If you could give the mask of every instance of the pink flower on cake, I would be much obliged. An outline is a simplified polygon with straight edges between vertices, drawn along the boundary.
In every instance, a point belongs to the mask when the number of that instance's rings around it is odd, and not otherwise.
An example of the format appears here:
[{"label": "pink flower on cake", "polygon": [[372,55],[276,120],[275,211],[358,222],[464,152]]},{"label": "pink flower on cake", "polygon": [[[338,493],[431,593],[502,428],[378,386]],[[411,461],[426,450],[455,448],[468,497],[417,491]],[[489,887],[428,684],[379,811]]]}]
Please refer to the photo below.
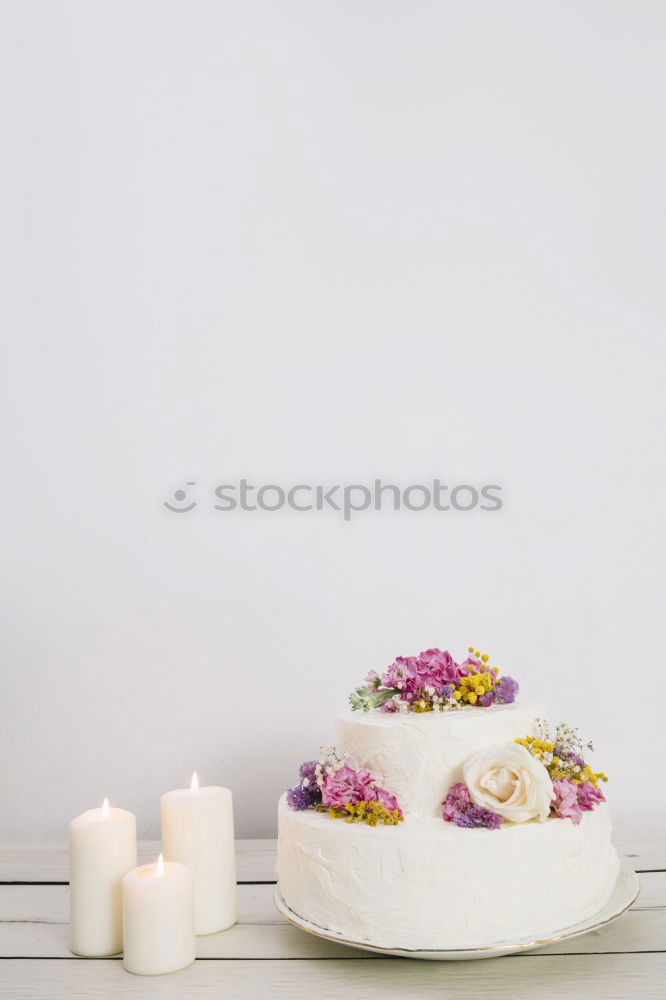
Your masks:
[{"label": "pink flower on cake", "polygon": [[591,811],[600,803],[606,801],[604,796],[601,790],[590,783],[586,781],[582,781],[577,786],[577,798],[580,808],[584,811]]},{"label": "pink flower on cake", "polygon": [[555,797],[552,806],[554,813],[561,818],[570,818],[575,825],[580,824],[582,817],[582,809],[578,802],[577,785],[567,779],[554,779],[553,786]]},{"label": "pink flower on cake", "polygon": [[469,790],[463,783],[458,783],[452,786],[442,804],[442,817],[447,822],[451,822],[460,827],[467,828],[475,828],[484,827],[491,830],[499,829],[502,824],[502,818],[497,814],[472,803]]},{"label": "pink flower on cake", "polygon": [[420,665],[420,673],[427,673],[430,678],[429,682],[438,689],[445,684],[457,684],[460,678],[468,672],[459,666],[448,651],[442,651],[436,648],[427,650],[421,653],[417,661]]},{"label": "pink flower on cake", "polygon": [[338,756],[333,747],[322,748],[324,755],[319,761],[306,761],[301,765],[300,774],[301,782],[288,790],[286,794],[287,805],[294,810],[300,811],[312,808],[327,812],[331,818],[343,818],[349,823],[363,822],[372,827],[382,824],[394,826],[403,821],[404,816],[396,797],[376,783],[371,773],[364,769],[354,769]]},{"label": "pink flower on cake", "polygon": [[371,793],[374,782],[371,774],[365,770],[356,771],[346,764],[327,776],[322,786],[322,801],[324,806],[331,807],[343,807],[347,805],[354,805],[363,801],[369,801],[373,797]]},{"label": "pink flower on cake", "polygon": [[417,660],[415,657],[397,657],[395,662],[388,667],[381,677],[381,684],[386,688],[393,688],[402,691],[406,689],[410,681],[413,682],[415,675],[415,667]]},{"label": "pink flower on cake", "polygon": [[360,769],[355,772],[356,776],[357,786],[361,793],[361,801],[371,801],[374,797],[375,784],[373,776],[366,769]]},{"label": "pink flower on cake", "polygon": [[448,822],[454,822],[457,816],[471,808],[472,804],[468,787],[463,783],[456,783],[450,789],[448,794],[442,804],[442,815],[444,820]]},{"label": "pink flower on cake", "polygon": [[563,778],[552,781],[555,794],[555,799],[552,807],[555,814],[562,818],[570,818],[576,826],[582,821],[582,812],[591,811],[601,802],[605,801],[604,793],[587,781],[575,782]]},{"label": "pink flower on cake", "polygon": [[378,802],[389,812],[398,811],[399,816],[402,816],[402,811],[400,808],[396,797],[388,792],[384,789],[378,786],[374,786],[370,791],[370,796],[368,801],[374,801]]}]

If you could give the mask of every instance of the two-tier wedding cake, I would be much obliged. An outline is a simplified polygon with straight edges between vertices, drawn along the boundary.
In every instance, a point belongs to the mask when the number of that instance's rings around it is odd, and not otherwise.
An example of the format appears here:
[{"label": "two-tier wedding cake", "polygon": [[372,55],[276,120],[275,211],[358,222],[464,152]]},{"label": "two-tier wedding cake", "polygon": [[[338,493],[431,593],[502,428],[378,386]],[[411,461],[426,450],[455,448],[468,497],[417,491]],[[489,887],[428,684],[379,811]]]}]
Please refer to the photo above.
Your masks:
[{"label": "two-tier wedding cake", "polygon": [[563,723],[551,730],[538,703],[516,700],[518,684],[489,665],[488,657],[473,648],[460,664],[447,653],[433,648],[415,657],[400,657],[381,675],[373,671],[350,698],[351,708],[337,715],[337,744],[301,766],[299,781],[279,802],[278,879],[283,901],[297,915],[348,940],[391,949],[474,949],[500,942],[536,939],[589,918],[609,900],[619,871],[619,859],[612,845],[609,811],[600,787],[606,776],[595,772],[583,758],[592,744],[584,744],[576,731]]}]

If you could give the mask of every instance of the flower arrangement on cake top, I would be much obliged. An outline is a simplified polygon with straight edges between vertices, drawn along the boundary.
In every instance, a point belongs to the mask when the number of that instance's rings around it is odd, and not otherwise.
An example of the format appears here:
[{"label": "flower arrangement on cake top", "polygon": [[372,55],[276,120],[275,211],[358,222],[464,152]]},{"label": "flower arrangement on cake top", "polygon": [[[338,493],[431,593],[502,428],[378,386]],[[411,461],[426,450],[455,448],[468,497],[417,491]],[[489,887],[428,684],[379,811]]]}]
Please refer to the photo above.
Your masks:
[{"label": "flower arrangement on cake top", "polygon": [[543,823],[548,817],[569,818],[576,825],[581,822],[583,812],[592,810],[605,798],[598,785],[608,779],[602,772],[595,773],[582,757],[586,749],[593,750],[592,743],[583,744],[578,731],[561,722],[552,735],[545,720],[538,719],[534,721],[536,735],[517,740],[505,746],[492,747],[472,755],[463,766],[463,781],[452,786],[442,804],[442,818],[461,827],[484,827],[497,830],[505,820],[518,823],[536,819]]},{"label": "flower arrangement on cake top", "polygon": [[357,688],[349,697],[352,710],[368,711],[377,708],[384,712],[438,712],[461,709],[466,705],[483,707],[514,702],[520,686],[511,676],[500,677],[499,668],[489,666],[489,656],[469,646],[467,657],[460,664],[455,662],[449,652],[434,648],[422,652],[417,656],[399,657],[381,674],[372,669],[365,678],[366,684]]},{"label": "flower arrangement on cake top", "polygon": [[403,820],[403,813],[395,797],[379,785],[366,769],[353,769],[344,758],[340,758],[332,747],[322,748],[323,758],[304,762],[299,769],[300,782],[287,791],[287,804],[294,810],[314,808],[336,818],[344,818],[348,823],[363,822],[373,827],[380,823],[384,825],[396,825]]}]

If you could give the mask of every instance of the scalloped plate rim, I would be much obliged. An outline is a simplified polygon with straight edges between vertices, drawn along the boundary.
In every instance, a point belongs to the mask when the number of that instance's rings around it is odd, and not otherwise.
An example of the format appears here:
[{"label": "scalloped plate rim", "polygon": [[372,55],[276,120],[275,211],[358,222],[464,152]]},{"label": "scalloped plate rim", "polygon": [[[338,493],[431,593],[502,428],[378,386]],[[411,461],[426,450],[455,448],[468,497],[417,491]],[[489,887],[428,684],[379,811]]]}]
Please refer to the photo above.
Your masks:
[{"label": "scalloped plate rim", "polygon": [[277,882],[274,893],[274,902],[279,912],[293,925],[306,932],[328,941],[379,954],[425,960],[470,960],[497,957],[524,952],[588,933],[612,922],[622,916],[636,900],[640,891],[640,883],[637,875],[625,860],[621,860],[619,873],[612,893],[608,903],[589,918],[553,932],[550,936],[518,942],[501,942],[465,949],[409,949],[379,945],[347,938],[341,933],[325,929],[302,917],[293,911],[284,900]]}]

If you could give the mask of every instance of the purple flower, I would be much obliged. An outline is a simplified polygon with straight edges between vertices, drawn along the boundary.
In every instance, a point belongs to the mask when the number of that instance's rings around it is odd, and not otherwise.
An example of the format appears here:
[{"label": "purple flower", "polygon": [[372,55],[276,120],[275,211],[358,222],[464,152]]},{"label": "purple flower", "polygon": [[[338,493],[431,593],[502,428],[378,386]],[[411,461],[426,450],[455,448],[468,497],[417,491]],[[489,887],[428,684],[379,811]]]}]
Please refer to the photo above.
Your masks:
[{"label": "purple flower", "polygon": [[304,810],[316,804],[319,798],[318,794],[319,790],[317,786],[309,786],[304,788],[302,785],[295,785],[287,791],[287,803],[289,807],[295,810]]},{"label": "purple flower", "polygon": [[492,830],[500,828],[503,822],[503,818],[499,814],[481,807],[475,807],[473,811],[475,815],[481,822],[478,824]]},{"label": "purple flower", "polygon": [[345,764],[340,768],[327,776],[322,787],[322,801],[325,806],[340,807],[350,804],[356,804],[362,801],[366,801],[372,796],[367,792],[373,784],[373,779],[369,772],[362,770],[356,771]]},{"label": "purple flower", "polygon": [[381,680],[379,675],[376,670],[370,670],[365,678],[366,683],[369,689],[376,690],[381,684]]},{"label": "purple flower", "polygon": [[605,801],[605,797],[600,789],[595,787],[587,781],[582,781],[577,786],[577,800],[579,806],[582,811],[590,811],[601,802]]},{"label": "purple flower", "polygon": [[[300,801],[309,800],[308,805],[312,806],[320,804],[322,800],[321,789],[317,783],[316,770],[319,762],[315,760],[311,760],[302,763],[299,769],[299,775],[301,779],[301,789],[304,795],[299,797]],[[326,768],[324,764],[324,773],[326,773]]]},{"label": "purple flower", "polygon": [[314,785],[316,784],[316,768],[319,762],[315,760],[310,760],[302,763],[299,769],[299,776],[302,780],[307,779],[308,783]]},{"label": "purple flower", "polygon": [[494,690],[482,695],[479,699],[479,704],[483,707],[488,707],[494,703],[495,699],[495,694]]},{"label": "purple flower", "polygon": [[554,799],[551,808],[558,817],[565,818],[570,818],[575,825],[580,824],[582,817],[582,809],[578,802],[577,785],[567,779],[553,779]]},{"label": "purple flower", "polygon": [[[322,798],[321,789],[317,783],[316,770],[319,762],[315,760],[302,762],[299,769],[300,784],[294,786],[287,791],[287,803],[292,809],[299,810],[306,809],[321,804]],[[326,773],[326,765],[324,765],[324,773]]]},{"label": "purple flower", "polygon": [[457,783],[452,786],[442,804],[442,816],[445,821],[452,822],[459,827],[470,828],[484,827],[490,829],[498,829],[502,823],[502,818],[494,812],[472,804],[469,789],[464,783]]},{"label": "purple flower", "polygon": [[379,802],[389,813],[397,809],[399,817],[403,815],[396,798],[384,789],[378,786],[374,786],[372,790],[371,799],[369,799]]},{"label": "purple flower", "polygon": [[514,702],[519,689],[519,683],[509,676],[502,676],[494,688],[495,700],[500,703],[509,704]]},{"label": "purple flower", "polygon": [[567,750],[560,746],[555,746],[553,753],[556,756],[562,759],[567,759],[571,761],[582,769],[585,767],[585,763],[581,757],[570,750]]},{"label": "purple flower", "polygon": [[453,687],[449,684],[445,684],[440,688],[439,692],[439,696],[443,698],[447,699],[451,697],[453,693]]},{"label": "purple flower", "polygon": [[478,828],[483,827],[489,829],[499,829],[502,823],[502,818],[497,814],[478,806],[473,806],[465,812],[458,813],[453,821],[457,826],[465,828]]},{"label": "purple flower", "polygon": [[450,822],[455,822],[455,817],[459,814],[464,812],[472,806],[469,790],[464,783],[456,783],[450,789],[442,804],[442,814],[445,821]]}]

